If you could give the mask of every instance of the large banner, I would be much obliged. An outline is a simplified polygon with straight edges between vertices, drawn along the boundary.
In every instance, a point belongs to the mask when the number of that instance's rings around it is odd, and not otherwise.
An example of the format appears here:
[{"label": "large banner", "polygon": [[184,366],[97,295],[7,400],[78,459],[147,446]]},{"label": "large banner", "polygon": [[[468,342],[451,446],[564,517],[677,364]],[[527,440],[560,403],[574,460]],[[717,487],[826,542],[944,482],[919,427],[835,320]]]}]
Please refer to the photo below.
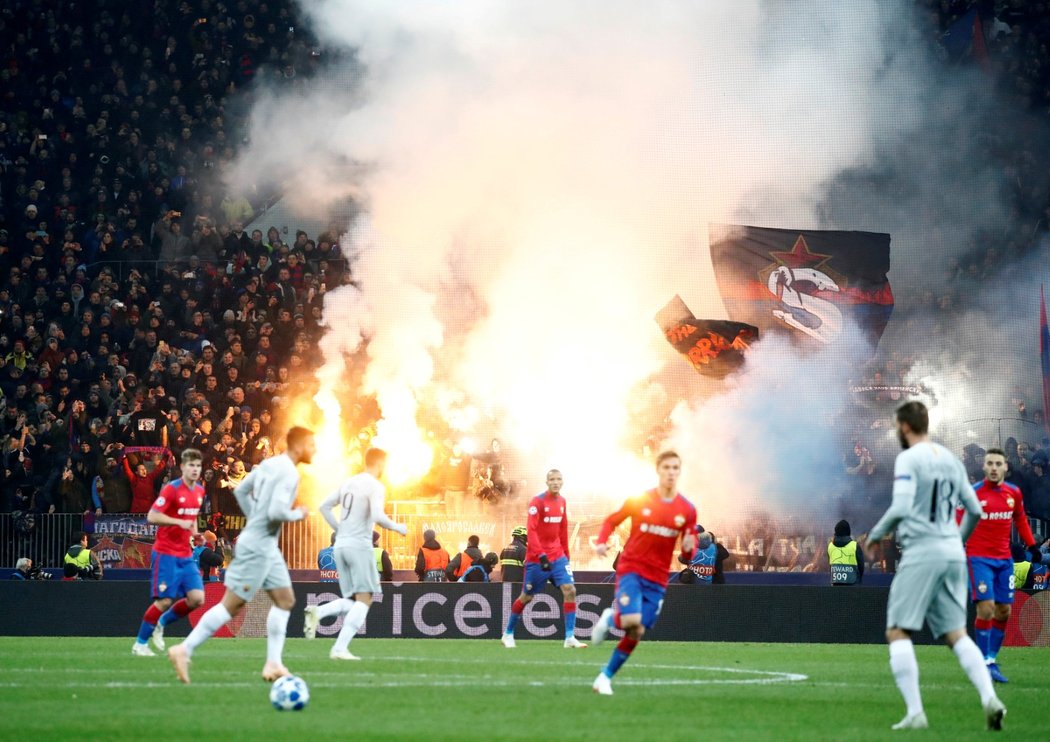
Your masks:
[{"label": "large banner", "polygon": [[890,267],[890,235],[881,233],[776,229],[734,225],[710,225],[710,246],[713,265],[723,300],[731,320],[758,326],[760,332],[778,329],[828,344],[839,338],[849,322],[857,324],[874,348],[891,316],[894,300],[887,274]]},{"label": "large banner", "polygon": [[142,569],[150,567],[150,557],[158,526],[148,523],[145,515],[133,515],[105,514],[95,518],[94,533],[90,535],[90,549],[98,558],[105,569],[116,568]]},{"label": "large banner", "polygon": [[679,296],[675,296],[655,317],[669,343],[701,374],[722,378],[741,367],[744,362],[744,352],[758,339],[759,329],[746,323],[721,320],[697,319]]}]

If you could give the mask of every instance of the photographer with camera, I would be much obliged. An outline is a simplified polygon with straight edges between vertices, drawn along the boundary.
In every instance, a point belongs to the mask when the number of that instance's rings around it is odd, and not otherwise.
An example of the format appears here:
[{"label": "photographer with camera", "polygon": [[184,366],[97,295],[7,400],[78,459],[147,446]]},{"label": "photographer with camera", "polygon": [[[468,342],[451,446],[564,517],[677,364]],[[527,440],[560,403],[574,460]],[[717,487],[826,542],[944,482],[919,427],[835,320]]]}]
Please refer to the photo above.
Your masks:
[{"label": "photographer with camera", "polygon": [[32,560],[27,557],[17,559],[15,571],[11,574],[10,579],[19,581],[40,580],[46,580],[51,579],[51,574],[42,571],[40,567],[33,565]]}]

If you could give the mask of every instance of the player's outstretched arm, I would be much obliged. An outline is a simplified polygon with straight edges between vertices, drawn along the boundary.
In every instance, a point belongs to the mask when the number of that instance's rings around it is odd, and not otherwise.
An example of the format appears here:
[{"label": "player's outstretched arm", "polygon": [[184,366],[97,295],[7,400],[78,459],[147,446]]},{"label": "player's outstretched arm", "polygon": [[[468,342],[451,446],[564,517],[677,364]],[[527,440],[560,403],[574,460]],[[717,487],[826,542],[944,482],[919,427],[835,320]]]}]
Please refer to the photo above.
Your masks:
[{"label": "player's outstretched arm", "polygon": [[960,490],[960,499],[963,510],[963,514],[960,523],[960,534],[963,541],[967,540],[976,528],[983,515],[983,510],[961,462],[957,462],[956,471],[957,469],[955,486]]},{"label": "player's outstretched arm", "polygon": [[619,509],[604,520],[596,542],[596,550],[599,556],[604,556],[607,549],[606,544],[608,539],[617,526],[632,515],[632,500],[627,500]]},{"label": "player's outstretched arm", "polygon": [[319,507],[319,512],[334,532],[338,530],[338,522],[335,517],[333,511],[336,504],[340,501],[341,495],[341,488],[334,491],[322,501]]},{"label": "player's outstretched arm", "polygon": [[916,491],[916,474],[910,461],[905,456],[899,455],[895,465],[893,492],[891,505],[879,521],[871,530],[869,537],[869,544],[873,545],[884,538],[895,529],[899,522],[905,518],[910,511]]},{"label": "player's outstretched arm", "polygon": [[292,508],[292,503],[295,497],[296,489],[296,482],[289,476],[274,476],[264,484],[271,490],[268,499],[263,492],[260,499],[264,502],[268,502],[267,517],[271,522],[292,522],[302,520],[306,517],[307,511],[305,507]]},{"label": "player's outstretched arm", "polygon": [[375,523],[387,530],[396,532],[403,536],[407,535],[407,526],[395,522],[386,515],[384,511],[385,503],[385,496],[383,490],[375,490],[370,495],[370,504],[371,508],[370,512],[374,513]]}]

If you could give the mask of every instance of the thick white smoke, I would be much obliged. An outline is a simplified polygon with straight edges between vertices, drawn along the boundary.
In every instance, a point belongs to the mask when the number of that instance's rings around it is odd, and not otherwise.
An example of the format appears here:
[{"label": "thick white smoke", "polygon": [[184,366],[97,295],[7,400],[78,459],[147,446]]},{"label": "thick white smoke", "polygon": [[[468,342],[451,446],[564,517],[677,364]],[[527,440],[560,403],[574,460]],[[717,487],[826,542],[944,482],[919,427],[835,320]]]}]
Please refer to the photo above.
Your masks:
[{"label": "thick white smoke", "polygon": [[[640,390],[667,363],[680,364],[652,321],[653,313],[678,292],[700,317],[724,315],[706,252],[706,222],[887,230],[878,224],[826,223],[819,208],[826,187],[842,170],[870,167],[881,145],[909,139],[926,120],[933,79],[908,3],[591,1],[567,3],[316,0],[302,5],[324,43],[354,50],[354,63],[318,79],[304,100],[269,94],[256,107],[251,149],[237,162],[235,179],[252,182],[279,171],[289,198],[309,210],[353,193],[368,216],[348,229],[358,290],[343,288],[327,298],[326,384],[339,384],[343,355],[368,338],[366,390],[378,393],[385,416],[397,426],[412,426],[423,399],[465,419],[492,415],[502,436],[537,468],[559,465],[570,481],[621,496],[648,480],[650,470],[625,453]],[[813,459],[823,440],[820,400],[832,383],[843,389],[844,372],[804,358],[778,343],[761,343],[749,370],[714,407],[680,407],[676,440],[689,460],[704,459],[686,483],[701,492],[709,488],[713,456],[738,473],[741,466],[781,466],[782,458],[741,456],[742,447],[780,435],[793,439],[788,454],[798,466],[827,464]],[[787,363],[814,371],[800,387],[781,381]],[[796,395],[798,404],[762,405],[766,392]],[[909,257],[896,249],[897,266]]]}]

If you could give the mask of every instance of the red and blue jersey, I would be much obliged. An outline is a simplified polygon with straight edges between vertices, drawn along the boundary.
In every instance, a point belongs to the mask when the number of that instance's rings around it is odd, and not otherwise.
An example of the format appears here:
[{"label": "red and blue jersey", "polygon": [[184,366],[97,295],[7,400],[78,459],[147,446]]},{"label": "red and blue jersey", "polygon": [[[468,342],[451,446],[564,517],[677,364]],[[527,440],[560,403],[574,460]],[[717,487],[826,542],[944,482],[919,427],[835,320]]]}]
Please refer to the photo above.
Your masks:
[{"label": "red and blue jersey", "polygon": [[[158,497],[152,505],[151,510],[182,520],[195,520],[202,505],[205,491],[199,482],[191,488],[180,478],[171,481],[163,487]],[[188,530],[175,526],[159,526],[153,549],[154,553],[183,557],[191,557],[192,551]]]},{"label": "red and blue jersey", "polygon": [[560,495],[552,495],[548,490],[531,500],[528,506],[526,563],[538,563],[540,555],[545,554],[551,562],[562,557],[569,557],[566,500]]},{"label": "red and blue jersey", "polygon": [[1035,540],[1025,515],[1021,490],[1015,485],[1004,482],[997,485],[985,480],[975,484],[974,490],[984,513],[981,520],[966,543],[966,552],[969,557],[1012,560],[1010,544],[1012,526],[1016,525],[1019,535],[1027,547],[1033,545]]},{"label": "red and blue jersey", "polygon": [[598,543],[605,543],[616,527],[627,518],[631,518],[631,533],[617,564],[617,576],[632,573],[665,587],[669,578],[669,571],[679,538],[694,532],[697,520],[697,510],[682,494],[676,494],[672,500],[664,500],[654,488],[626,501],[623,506],[604,521],[598,539]]}]

